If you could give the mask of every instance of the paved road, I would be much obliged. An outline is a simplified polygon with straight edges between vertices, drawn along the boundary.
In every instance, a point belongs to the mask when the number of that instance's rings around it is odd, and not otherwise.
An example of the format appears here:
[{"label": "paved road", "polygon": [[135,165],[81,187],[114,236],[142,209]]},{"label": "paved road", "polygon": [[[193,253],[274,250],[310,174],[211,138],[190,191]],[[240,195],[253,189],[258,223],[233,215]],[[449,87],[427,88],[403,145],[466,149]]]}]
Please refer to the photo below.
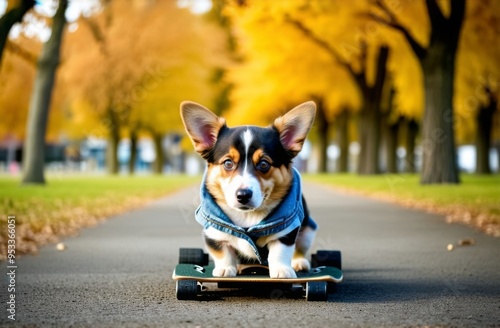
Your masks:
[{"label": "paved road", "polygon": [[[307,302],[303,299],[286,297],[270,298],[270,294],[258,295],[242,295],[232,292],[214,293],[205,301],[176,301],[174,283],[170,278],[176,262],[179,247],[201,247],[200,228],[192,217],[198,193],[196,188],[187,189],[157,202],[146,208],[118,216],[65,241],[68,249],[62,253],[51,246],[43,248],[38,256],[26,256],[19,261],[17,270],[16,323],[28,326],[89,326],[230,327],[254,327],[411,326],[437,325],[464,326],[500,326],[500,240],[489,237],[462,226],[446,224],[440,217],[364,198],[340,194],[323,186],[305,185],[305,194],[321,229],[315,248],[342,249],[345,280],[326,303]],[[445,246],[464,238],[475,238],[476,245],[447,251]],[[6,279],[2,279],[1,300],[5,307],[7,294]],[[0,323],[9,324],[5,311],[1,312]]]}]

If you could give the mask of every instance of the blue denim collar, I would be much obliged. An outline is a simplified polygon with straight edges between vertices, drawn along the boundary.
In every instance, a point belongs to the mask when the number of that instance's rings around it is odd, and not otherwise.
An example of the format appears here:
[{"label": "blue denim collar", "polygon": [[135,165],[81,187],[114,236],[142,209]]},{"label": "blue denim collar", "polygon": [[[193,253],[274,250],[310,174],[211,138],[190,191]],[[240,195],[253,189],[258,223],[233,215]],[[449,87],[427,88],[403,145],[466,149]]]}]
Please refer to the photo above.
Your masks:
[{"label": "blue denim collar", "polygon": [[255,242],[258,238],[277,233],[286,229],[290,231],[301,226],[304,216],[304,210],[302,200],[301,182],[299,172],[293,167],[293,177],[292,184],[288,193],[278,206],[264,219],[259,223],[248,228],[243,228],[235,225],[227,215],[223,211],[215,201],[213,197],[209,192],[206,186],[206,171],[201,186],[201,203],[196,211],[195,216],[196,220],[206,229],[212,227],[221,231],[246,240],[252,247],[260,263],[263,263],[263,259]]}]

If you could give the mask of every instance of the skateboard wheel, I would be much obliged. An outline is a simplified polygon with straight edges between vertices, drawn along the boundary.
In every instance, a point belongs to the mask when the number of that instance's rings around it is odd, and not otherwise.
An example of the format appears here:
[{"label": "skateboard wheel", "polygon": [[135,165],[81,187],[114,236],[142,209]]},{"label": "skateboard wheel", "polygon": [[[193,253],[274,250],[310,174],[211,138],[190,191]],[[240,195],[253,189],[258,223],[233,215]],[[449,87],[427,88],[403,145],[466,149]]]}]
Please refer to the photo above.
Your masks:
[{"label": "skateboard wheel", "polygon": [[315,253],[317,254],[312,254],[311,259],[311,265],[313,268],[323,266],[334,267],[340,270],[342,269],[341,260],[341,251],[336,251],[320,250]]},{"label": "skateboard wheel", "polygon": [[195,300],[197,296],[199,291],[199,287],[197,281],[193,280],[180,280],[176,282],[176,295],[178,300]]},{"label": "skateboard wheel", "polygon": [[328,298],[328,286],[327,282],[321,281],[317,281],[313,282],[308,282],[306,285],[306,297],[307,301],[326,301]]},{"label": "skateboard wheel", "polygon": [[203,249],[197,248],[180,248],[179,253],[179,263],[182,264],[193,264],[201,266],[209,265],[208,264],[209,261],[208,254],[204,253]]}]

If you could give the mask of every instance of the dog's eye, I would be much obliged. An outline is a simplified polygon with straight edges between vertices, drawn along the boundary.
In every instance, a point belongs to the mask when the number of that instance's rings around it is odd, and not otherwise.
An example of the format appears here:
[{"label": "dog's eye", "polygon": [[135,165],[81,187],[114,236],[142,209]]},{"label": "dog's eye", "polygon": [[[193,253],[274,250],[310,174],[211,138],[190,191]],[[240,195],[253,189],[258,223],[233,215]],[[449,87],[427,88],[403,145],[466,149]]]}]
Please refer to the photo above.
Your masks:
[{"label": "dog's eye", "polygon": [[261,160],[257,165],[257,169],[263,172],[267,172],[268,171],[270,167],[270,163],[269,162],[265,160]]},{"label": "dog's eye", "polygon": [[223,164],[224,168],[229,171],[234,169],[235,165],[233,161],[229,159],[228,159],[223,162]]}]

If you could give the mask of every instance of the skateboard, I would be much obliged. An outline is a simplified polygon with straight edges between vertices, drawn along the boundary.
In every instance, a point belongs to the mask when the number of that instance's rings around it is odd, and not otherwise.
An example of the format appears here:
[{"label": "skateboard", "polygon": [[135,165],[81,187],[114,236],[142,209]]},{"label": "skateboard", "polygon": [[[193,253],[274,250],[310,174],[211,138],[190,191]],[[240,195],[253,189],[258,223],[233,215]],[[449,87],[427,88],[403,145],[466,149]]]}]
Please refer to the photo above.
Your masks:
[{"label": "skateboard", "polygon": [[307,272],[297,272],[297,278],[270,278],[268,266],[257,264],[238,264],[238,274],[234,277],[213,277],[214,264],[208,260],[208,254],[204,253],[202,249],[190,248],[180,248],[179,262],[174,271],[172,277],[176,282],[176,295],[178,300],[196,300],[206,289],[205,283],[216,283],[218,288],[236,288],[240,289],[251,288],[274,288],[299,290],[308,301],[326,301],[335,284],[342,282],[343,276],[341,269],[341,251],[330,251],[322,250],[312,255],[311,260],[312,269]]}]

